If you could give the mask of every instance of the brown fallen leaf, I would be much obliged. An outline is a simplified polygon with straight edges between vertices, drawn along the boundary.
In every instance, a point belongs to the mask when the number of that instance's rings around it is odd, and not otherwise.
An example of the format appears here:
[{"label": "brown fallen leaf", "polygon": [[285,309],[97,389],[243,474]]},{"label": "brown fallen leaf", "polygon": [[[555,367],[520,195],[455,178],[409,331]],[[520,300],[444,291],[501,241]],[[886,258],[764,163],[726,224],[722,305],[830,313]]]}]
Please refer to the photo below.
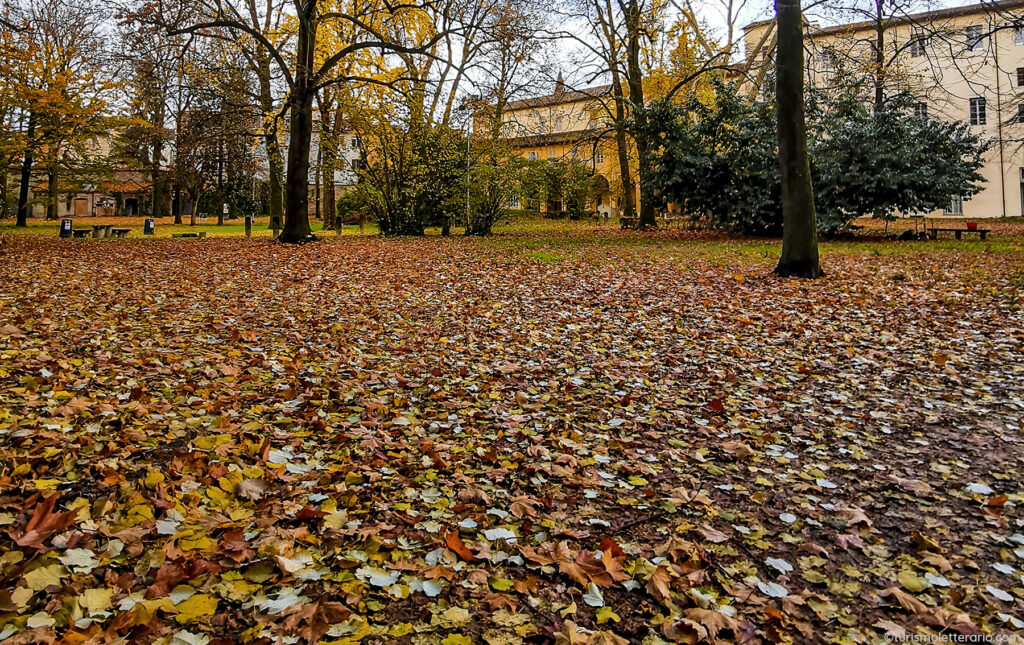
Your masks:
[{"label": "brown fallen leaf", "polygon": [[628,645],[628,641],[625,639],[611,632],[605,631],[600,631],[592,635],[586,642],[589,645]]},{"label": "brown fallen leaf", "polygon": [[262,479],[245,478],[236,485],[236,495],[241,498],[253,501],[257,501],[265,494],[269,487],[268,481]]},{"label": "brown fallen leaf", "polygon": [[739,621],[720,612],[712,610],[699,608],[692,608],[684,611],[682,616],[704,627],[707,631],[707,638],[709,642],[713,643],[717,642],[718,635],[722,632],[730,632],[734,635],[738,633],[740,625]]},{"label": "brown fallen leaf", "polygon": [[887,637],[896,640],[902,640],[906,635],[906,629],[898,624],[888,620],[880,620],[874,624],[873,627],[884,632]]},{"label": "brown fallen leaf", "polygon": [[648,592],[659,601],[664,601],[671,598],[671,590],[670,586],[671,578],[671,574],[667,566],[662,564],[655,569],[648,581],[646,587]]},{"label": "brown fallen leaf", "polygon": [[55,492],[34,507],[33,513],[26,525],[24,532],[20,535],[9,534],[16,544],[22,547],[45,551],[43,543],[49,536],[66,528],[72,523],[77,515],[77,511],[70,511],[54,513],[53,509],[59,494]]},{"label": "brown fallen leaf", "polygon": [[901,590],[897,587],[891,587],[879,592],[879,597],[893,600],[904,610],[914,614],[919,617],[923,617],[930,614],[930,610],[927,605],[910,594]]},{"label": "brown fallen leaf", "polygon": [[477,562],[478,558],[474,555],[460,538],[457,531],[453,531],[445,535],[445,542],[448,548],[457,554],[460,558],[469,563]]},{"label": "brown fallen leaf", "polygon": [[716,544],[725,542],[729,540],[728,536],[722,532],[714,528],[705,525],[695,530],[708,541]]},{"label": "brown fallen leaf", "polygon": [[331,627],[331,625],[339,623],[347,619],[351,614],[350,610],[339,602],[335,602],[318,600],[310,603],[297,605],[298,608],[284,619],[275,631],[282,636],[297,636],[304,639],[308,643],[318,643]]}]

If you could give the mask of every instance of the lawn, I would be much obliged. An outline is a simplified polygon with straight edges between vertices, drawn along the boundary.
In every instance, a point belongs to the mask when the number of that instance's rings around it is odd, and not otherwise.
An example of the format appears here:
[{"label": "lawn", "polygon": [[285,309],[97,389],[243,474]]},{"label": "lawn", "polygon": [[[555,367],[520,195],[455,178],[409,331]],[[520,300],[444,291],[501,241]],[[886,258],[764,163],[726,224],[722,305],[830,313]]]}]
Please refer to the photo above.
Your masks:
[{"label": "lawn", "polygon": [[1024,232],[1018,222],[1002,225],[988,241],[890,242],[870,238],[823,244],[824,279],[809,282],[771,277],[778,242],[678,230],[639,234],[606,225],[523,221],[485,239],[389,239],[348,233],[296,248],[212,231],[205,240],[61,240],[51,233],[0,235],[0,642],[289,643],[595,644],[728,642],[869,643],[905,635],[1017,635],[1024,629]]}]

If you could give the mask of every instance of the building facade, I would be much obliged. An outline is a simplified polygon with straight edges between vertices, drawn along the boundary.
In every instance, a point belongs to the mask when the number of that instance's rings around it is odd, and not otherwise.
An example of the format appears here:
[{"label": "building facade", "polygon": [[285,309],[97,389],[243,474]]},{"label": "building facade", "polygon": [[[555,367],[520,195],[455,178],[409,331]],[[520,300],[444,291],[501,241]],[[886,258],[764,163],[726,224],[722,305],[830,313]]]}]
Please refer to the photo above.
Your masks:
[{"label": "building facade", "polygon": [[[590,210],[606,217],[617,216],[621,203],[621,181],[614,133],[607,127],[612,99],[611,86],[605,85],[575,90],[566,88],[560,74],[553,93],[508,103],[503,113],[503,134],[522,157],[533,160],[574,160],[588,165],[599,179],[598,184],[608,186],[590,205]],[[547,210],[548,205],[542,204],[540,210]],[[633,185],[635,192],[637,183],[634,177]]]},{"label": "building facade", "polygon": [[[932,217],[952,217],[979,218],[1024,216],[1024,0],[1012,0],[888,17],[827,27],[805,25],[807,81],[826,90],[840,69],[864,71],[877,76],[887,95],[906,90],[914,97],[916,114],[969,123],[974,132],[992,141],[982,172],[986,180],[981,192],[969,199],[954,199],[946,209],[920,214]],[[741,66],[748,82],[756,82],[773,63],[775,21],[760,21],[744,28],[744,42],[747,59]],[[880,50],[882,64],[877,63]]]}]

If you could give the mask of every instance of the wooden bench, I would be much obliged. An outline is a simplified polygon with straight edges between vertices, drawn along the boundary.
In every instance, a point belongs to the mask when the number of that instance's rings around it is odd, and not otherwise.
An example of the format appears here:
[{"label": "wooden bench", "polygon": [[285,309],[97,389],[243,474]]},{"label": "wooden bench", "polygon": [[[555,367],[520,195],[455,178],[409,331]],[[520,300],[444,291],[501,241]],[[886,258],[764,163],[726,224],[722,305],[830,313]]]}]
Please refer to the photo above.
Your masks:
[{"label": "wooden bench", "polygon": [[177,238],[206,238],[206,232],[188,232],[186,233],[178,233],[172,234],[172,237]]},{"label": "wooden bench", "polygon": [[112,228],[111,231],[114,237],[126,237],[129,233],[131,229],[129,228]]},{"label": "wooden bench", "polygon": [[928,234],[931,240],[938,240],[938,233],[943,232],[949,232],[954,233],[956,239],[961,240],[964,233],[978,234],[981,240],[986,240],[987,235],[990,231],[990,229],[977,229],[932,227],[928,229]]},{"label": "wooden bench", "polygon": [[92,229],[73,229],[72,232],[74,238],[83,238],[87,236],[92,233]]}]

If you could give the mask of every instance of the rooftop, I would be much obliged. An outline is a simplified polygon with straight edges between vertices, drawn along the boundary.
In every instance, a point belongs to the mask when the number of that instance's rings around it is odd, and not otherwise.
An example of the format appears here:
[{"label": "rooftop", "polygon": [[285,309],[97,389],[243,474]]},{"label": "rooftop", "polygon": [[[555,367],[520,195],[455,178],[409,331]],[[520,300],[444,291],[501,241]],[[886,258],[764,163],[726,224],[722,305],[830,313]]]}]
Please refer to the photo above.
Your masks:
[{"label": "rooftop", "polygon": [[[958,7],[952,7],[894,17],[889,21],[890,25],[912,24],[928,22],[949,18],[982,13],[987,14],[996,14],[1013,9],[1024,7],[1024,0],[1005,0],[998,2],[985,2]],[[868,20],[817,28],[811,24],[811,36],[822,36],[851,31],[874,28],[876,22]],[[770,24],[775,19],[767,19],[748,24],[743,29],[747,31]]]}]

